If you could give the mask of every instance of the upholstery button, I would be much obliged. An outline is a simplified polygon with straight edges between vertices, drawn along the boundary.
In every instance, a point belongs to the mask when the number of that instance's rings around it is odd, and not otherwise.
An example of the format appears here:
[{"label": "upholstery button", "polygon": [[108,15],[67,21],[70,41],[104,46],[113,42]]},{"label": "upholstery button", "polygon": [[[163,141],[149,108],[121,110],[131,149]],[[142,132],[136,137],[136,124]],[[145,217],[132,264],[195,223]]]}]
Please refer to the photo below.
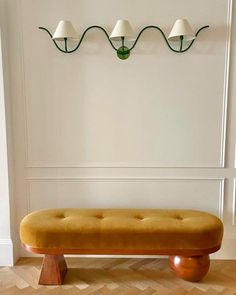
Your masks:
[{"label": "upholstery button", "polygon": [[145,219],[141,216],[135,216],[136,219],[142,220]]},{"label": "upholstery button", "polygon": [[179,220],[183,220],[184,219],[180,216],[176,216],[175,219]]},{"label": "upholstery button", "polygon": [[95,215],[94,217],[99,219],[103,219],[104,217],[101,215]]},{"label": "upholstery button", "polygon": [[64,214],[60,214],[56,216],[56,218],[63,219],[65,218]]}]

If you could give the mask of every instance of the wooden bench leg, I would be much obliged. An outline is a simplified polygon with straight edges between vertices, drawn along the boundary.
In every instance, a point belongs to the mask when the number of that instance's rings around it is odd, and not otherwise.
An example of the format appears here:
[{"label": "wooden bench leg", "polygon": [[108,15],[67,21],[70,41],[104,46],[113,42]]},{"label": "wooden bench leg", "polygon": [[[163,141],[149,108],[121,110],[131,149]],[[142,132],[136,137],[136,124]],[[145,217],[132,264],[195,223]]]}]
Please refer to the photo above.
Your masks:
[{"label": "wooden bench leg", "polygon": [[177,276],[183,279],[188,281],[195,282],[200,281],[207,273],[209,269],[210,263],[209,255],[205,255],[201,256],[186,257],[182,256],[170,256],[169,258],[170,268],[175,272]]},{"label": "wooden bench leg", "polygon": [[67,271],[67,267],[66,262],[63,255],[45,255],[42,266],[39,282],[40,285],[59,285],[63,284],[63,281]]}]

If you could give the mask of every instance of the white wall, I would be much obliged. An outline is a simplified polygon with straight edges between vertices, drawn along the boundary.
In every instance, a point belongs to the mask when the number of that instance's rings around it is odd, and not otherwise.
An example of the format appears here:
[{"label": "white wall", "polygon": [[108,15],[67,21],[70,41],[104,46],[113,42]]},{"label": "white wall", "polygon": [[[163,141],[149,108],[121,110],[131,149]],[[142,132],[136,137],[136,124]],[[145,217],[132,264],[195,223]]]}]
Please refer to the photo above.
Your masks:
[{"label": "white wall", "polygon": [[[8,86],[8,58],[6,49],[7,47],[6,20],[5,14],[6,12],[5,2],[1,0],[0,5],[0,168],[0,239],[0,266],[12,265],[14,260],[12,239],[14,239],[14,226],[11,225],[17,221],[14,217],[14,205],[11,206],[10,197],[11,195],[14,200],[13,190],[14,192],[13,169],[12,154],[11,132],[10,109],[10,104]],[[10,155],[8,158],[8,151]],[[6,137],[8,132],[8,138]],[[12,210],[10,211],[10,206]]]},{"label": "white wall", "polygon": [[[211,212],[221,217],[225,225],[225,235],[224,246],[217,256],[223,258],[235,258],[236,234],[235,197],[234,182],[236,178],[235,155],[236,92],[235,79],[236,64],[235,57],[235,23],[236,13],[231,0],[185,0],[175,1],[167,0],[127,1],[103,0],[99,1],[85,0],[24,0],[9,2],[9,33],[12,37],[9,41],[12,103],[13,107],[17,204],[17,226],[24,215],[33,210],[51,207],[154,207],[169,208],[173,207],[194,208]],[[202,32],[189,52],[181,55],[171,52],[158,32],[149,30],[142,37],[128,60],[122,61],[117,58],[102,32],[94,30],[88,33],[79,51],[70,56],[58,52],[46,33],[36,28],[42,25],[53,31],[60,19],[70,19],[81,33],[87,27],[93,24],[102,25],[109,33],[118,18],[128,18],[137,32],[144,26],[152,24],[158,25],[168,34],[174,21],[180,17],[188,17],[195,31],[201,26],[209,24],[211,28]]]}]

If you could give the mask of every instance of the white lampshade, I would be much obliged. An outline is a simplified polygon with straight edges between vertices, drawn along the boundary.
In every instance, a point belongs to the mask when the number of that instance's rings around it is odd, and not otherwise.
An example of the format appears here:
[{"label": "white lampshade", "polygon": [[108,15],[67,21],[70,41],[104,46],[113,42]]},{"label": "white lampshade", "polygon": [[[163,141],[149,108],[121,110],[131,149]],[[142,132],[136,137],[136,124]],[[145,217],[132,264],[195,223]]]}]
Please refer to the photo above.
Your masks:
[{"label": "white lampshade", "polygon": [[118,20],[110,36],[110,39],[116,41],[120,41],[121,39],[121,37],[125,37],[126,39],[131,41],[135,39],[134,36],[134,32],[128,20]]},{"label": "white lampshade", "polygon": [[169,40],[174,41],[178,41],[180,40],[180,36],[183,36],[185,41],[190,41],[194,39],[195,39],[195,35],[189,23],[186,19],[177,19],[168,37]]},{"label": "white lampshade", "polygon": [[59,23],[53,36],[53,39],[59,41],[64,41],[64,38],[73,39],[77,39],[78,37],[78,35],[71,22],[66,20],[61,20]]}]

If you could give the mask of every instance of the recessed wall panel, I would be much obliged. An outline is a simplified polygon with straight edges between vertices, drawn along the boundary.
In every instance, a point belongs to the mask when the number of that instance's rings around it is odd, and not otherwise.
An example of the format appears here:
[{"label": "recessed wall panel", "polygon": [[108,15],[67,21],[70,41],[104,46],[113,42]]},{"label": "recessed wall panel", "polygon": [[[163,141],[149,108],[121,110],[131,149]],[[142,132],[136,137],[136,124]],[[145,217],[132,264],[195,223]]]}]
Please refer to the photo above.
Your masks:
[{"label": "recessed wall panel", "polygon": [[222,217],[223,211],[223,180],[219,179],[207,179],[203,180],[195,179],[71,179],[65,180],[61,179],[41,180],[28,180],[28,190],[29,211],[37,210],[45,208],[77,207],[88,208],[174,208],[193,209],[207,211]]},{"label": "recessed wall panel", "polygon": [[[26,165],[31,167],[54,166],[117,166],[219,167],[224,165],[224,144],[227,71],[225,62],[228,55],[227,46],[227,0],[176,1],[166,0],[131,1],[127,6],[127,1],[103,0],[98,2],[80,0],[60,1],[22,0],[23,64],[25,83],[25,90],[27,149]],[[79,28],[80,36],[86,27],[95,24],[104,26],[109,34],[117,18],[124,17],[130,19],[137,34],[142,27],[152,24],[160,25],[167,36],[176,18],[187,16],[196,32],[201,26],[209,24],[210,28],[201,32],[191,50],[182,55],[171,52],[158,31],[150,30],[145,32],[128,60],[124,61],[118,59],[102,31],[92,30],[86,36],[79,51],[71,55],[60,53],[55,47],[46,32],[38,30],[37,26],[45,26],[53,32],[59,19],[66,15]],[[109,13],[104,14],[104,6]]]}]

